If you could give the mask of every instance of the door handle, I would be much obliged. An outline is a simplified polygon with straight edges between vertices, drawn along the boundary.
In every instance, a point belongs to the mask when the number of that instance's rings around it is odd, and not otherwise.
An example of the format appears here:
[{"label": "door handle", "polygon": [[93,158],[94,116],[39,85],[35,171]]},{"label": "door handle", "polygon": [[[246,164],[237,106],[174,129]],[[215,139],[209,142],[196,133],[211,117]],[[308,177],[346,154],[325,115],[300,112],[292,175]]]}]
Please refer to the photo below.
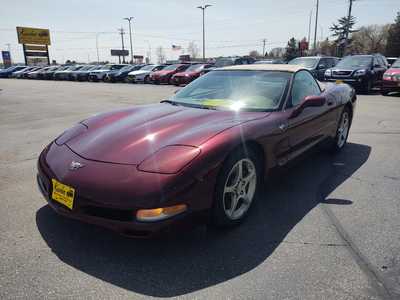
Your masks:
[{"label": "door handle", "polygon": [[283,123],[278,126],[281,131],[286,131],[286,130],[288,126],[286,123]]}]

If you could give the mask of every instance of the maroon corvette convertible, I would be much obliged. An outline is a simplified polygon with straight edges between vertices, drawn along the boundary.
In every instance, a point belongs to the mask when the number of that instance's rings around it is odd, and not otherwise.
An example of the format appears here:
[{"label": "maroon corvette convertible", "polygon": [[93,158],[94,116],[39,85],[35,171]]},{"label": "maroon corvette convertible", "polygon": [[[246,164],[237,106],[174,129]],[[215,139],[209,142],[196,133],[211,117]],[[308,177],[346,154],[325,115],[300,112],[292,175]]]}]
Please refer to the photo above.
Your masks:
[{"label": "maroon corvette convertible", "polygon": [[97,115],[82,121],[62,134],[43,150],[38,161],[38,186],[51,207],[62,215],[109,228],[126,235],[143,237],[165,229],[199,215],[207,216],[207,220],[218,226],[227,226],[237,224],[245,218],[266,176],[272,168],[282,166],[308,149],[323,141],[329,141],[333,150],[339,151],[345,146],[354,111],[356,98],[354,90],[346,84],[332,84],[322,87],[308,71],[297,66],[283,65],[244,65],[217,69],[201,77],[182,89],[170,99],[157,104],[138,106]]}]

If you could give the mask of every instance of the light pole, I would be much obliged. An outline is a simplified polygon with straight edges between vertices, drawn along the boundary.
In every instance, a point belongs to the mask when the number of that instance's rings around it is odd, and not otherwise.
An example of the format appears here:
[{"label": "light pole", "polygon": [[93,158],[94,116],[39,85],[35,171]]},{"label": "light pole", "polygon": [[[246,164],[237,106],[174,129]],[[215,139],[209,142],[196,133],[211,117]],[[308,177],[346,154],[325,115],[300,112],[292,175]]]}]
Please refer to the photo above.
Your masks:
[{"label": "light pole", "polygon": [[202,25],[203,31],[203,61],[205,61],[205,9],[211,6],[213,5],[211,5],[205,4],[207,5],[201,6],[196,7],[202,10],[202,24],[203,26]]},{"label": "light pole", "polygon": [[129,22],[129,28],[130,42],[131,58],[131,63],[133,63],[133,51],[132,36],[131,23],[131,19],[132,21],[133,17],[132,17],[123,18]]},{"label": "light pole", "polygon": [[152,57],[151,49],[151,45],[149,41],[150,40],[145,40],[144,43],[145,41],[148,45],[148,53],[149,63],[151,63]]}]

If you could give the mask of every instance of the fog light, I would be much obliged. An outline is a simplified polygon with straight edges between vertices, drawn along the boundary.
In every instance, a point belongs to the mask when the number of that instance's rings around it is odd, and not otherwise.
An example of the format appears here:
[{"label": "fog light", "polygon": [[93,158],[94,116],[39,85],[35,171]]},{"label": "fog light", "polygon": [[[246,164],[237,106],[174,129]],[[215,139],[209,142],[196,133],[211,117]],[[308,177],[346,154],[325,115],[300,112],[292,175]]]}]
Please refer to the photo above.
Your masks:
[{"label": "fog light", "polygon": [[187,205],[185,204],[178,204],[180,205],[176,205],[162,208],[148,209],[141,209],[137,211],[136,216],[137,220],[140,221],[147,222],[158,221],[166,219],[176,215],[182,213],[187,210]]}]

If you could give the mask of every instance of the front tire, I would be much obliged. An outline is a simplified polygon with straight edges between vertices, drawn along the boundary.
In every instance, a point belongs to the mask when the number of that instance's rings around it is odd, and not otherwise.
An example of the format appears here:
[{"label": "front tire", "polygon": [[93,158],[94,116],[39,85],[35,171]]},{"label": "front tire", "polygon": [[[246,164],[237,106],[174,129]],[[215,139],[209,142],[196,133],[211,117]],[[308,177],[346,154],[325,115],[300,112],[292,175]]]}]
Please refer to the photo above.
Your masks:
[{"label": "front tire", "polygon": [[262,179],[262,160],[252,148],[243,149],[243,148],[233,152],[225,161],[218,176],[212,210],[212,224],[218,227],[230,227],[241,223],[246,217],[261,188]]}]

